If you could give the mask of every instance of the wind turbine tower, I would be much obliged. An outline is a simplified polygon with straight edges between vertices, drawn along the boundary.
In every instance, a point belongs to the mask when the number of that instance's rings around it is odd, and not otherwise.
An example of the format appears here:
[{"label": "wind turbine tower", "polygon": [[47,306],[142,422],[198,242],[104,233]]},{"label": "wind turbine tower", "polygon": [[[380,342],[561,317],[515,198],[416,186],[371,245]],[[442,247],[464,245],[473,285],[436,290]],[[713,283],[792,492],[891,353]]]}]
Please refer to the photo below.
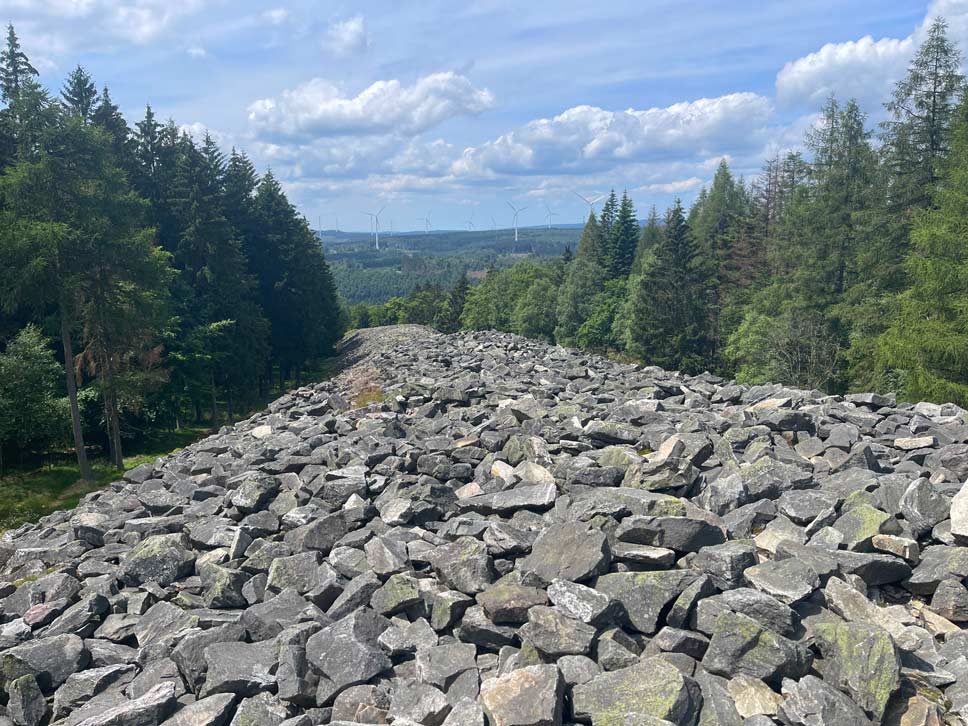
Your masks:
[{"label": "wind turbine tower", "polygon": [[518,240],[518,217],[521,211],[525,211],[527,207],[516,208],[512,203],[508,201],[507,204],[513,210],[513,214],[514,239],[516,243]]},{"label": "wind turbine tower", "polygon": [[365,212],[363,213],[370,217],[373,222],[373,227],[375,238],[375,248],[378,252],[380,250],[379,235],[380,230],[379,215],[385,210],[385,205],[376,213]]},{"label": "wind turbine tower", "polygon": [[549,205],[545,201],[544,204],[547,214],[547,224],[549,230],[552,226],[552,217],[559,216],[557,213],[553,212]]}]

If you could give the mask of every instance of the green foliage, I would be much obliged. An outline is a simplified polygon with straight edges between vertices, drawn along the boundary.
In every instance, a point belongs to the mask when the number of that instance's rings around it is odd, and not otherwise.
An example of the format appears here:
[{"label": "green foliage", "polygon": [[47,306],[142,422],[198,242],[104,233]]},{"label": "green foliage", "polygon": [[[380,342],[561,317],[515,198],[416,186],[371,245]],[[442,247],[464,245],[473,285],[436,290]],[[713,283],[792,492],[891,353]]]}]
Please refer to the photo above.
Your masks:
[{"label": "green foliage", "polygon": [[589,257],[579,254],[568,266],[563,282],[558,292],[557,301],[555,337],[560,344],[574,346],[578,344],[577,338],[579,330],[592,313],[595,297],[601,291],[606,279],[606,274],[602,267]]},{"label": "green foliage", "polygon": [[705,289],[698,263],[699,248],[685,219],[681,205],[677,202],[667,213],[663,237],[654,251],[656,261],[641,277],[634,291],[629,329],[629,351],[638,358],[666,368],[696,372],[705,367],[709,352],[707,334],[708,316],[705,307]]},{"label": "green foliage", "polygon": [[151,428],[180,425],[187,417],[200,421],[206,408],[213,426],[221,422],[221,408],[243,412],[268,394],[270,380],[278,374],[279,387],[328,356],[348,323],[317,236],[290,203],[271,173],[260,179],[246,155],[233,150],[228,161],[208,134],[197,144],[172,121],[158,123],[150,106],[132,132],[106,88],[98,95],[93,79],[80,65],[68,76],[58,102],[42,87],[11,26],[0,59],[0,92],[6,105],[0,111],[0,315],[0,336],[7,339],[32,322],[59,327],[70,419],[80,475],[88,477],[87,441],[103,445],[115,467],[123,465],[122,437],[143,437]]},{"label": "green foliage", "polygon": [[62,394],[62,372],[53,354],[50,343],[35,325],[28,325],[7,343],[6,350],[0,354],[0,475],[2,475],[4,447],[13,447],[22,452],[45,451],[67,438],[67,403]]},{"label": "green foliage", "polygon": [[957,122],[952,133],[951,150],[944,176],[933,197],[933,206],[916,215],[912,230],[912,248],[905,262],[911,285],[897,297],[891,323],[878,342],[876,353],[878,364],[884,371],[893,371],[901,383],[904,396],[910,400],[924,399],[955,402],[963,406],[968,405],[968,98],[959,106]]}]

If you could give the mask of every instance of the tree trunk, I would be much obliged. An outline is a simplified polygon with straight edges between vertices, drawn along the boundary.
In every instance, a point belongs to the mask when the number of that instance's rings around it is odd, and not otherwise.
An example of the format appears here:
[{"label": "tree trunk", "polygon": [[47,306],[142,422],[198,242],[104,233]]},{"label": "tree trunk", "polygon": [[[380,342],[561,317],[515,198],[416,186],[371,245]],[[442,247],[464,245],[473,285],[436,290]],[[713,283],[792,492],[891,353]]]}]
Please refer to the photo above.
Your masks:
[{"label": "tree trunk", "polygon": [[93,479],[92,471],[88,461],[83,438],[77,394],[77,386],[73,368],[73,357],[72,343],[65,313],[61,310],[61,334],[64,357],[65,376],[71,413],[72,430],[80,478],[88,481]]},{"label": "tree trunk", "polygon": [[217,388],[216,388],[214,372],[212,372],[210,376],[211,398],[211,413],[212,429],[217,430],[219,423],[219,418],[217,400]]},{"label": "tree trunk", "polygon": [[116,393],[112,392],[107,396],[106,408],[108,411],[108,430],[109,446],[111,454],[111,463],[120,471],[124,470],[123,454],[119,420],[119,413]]}]

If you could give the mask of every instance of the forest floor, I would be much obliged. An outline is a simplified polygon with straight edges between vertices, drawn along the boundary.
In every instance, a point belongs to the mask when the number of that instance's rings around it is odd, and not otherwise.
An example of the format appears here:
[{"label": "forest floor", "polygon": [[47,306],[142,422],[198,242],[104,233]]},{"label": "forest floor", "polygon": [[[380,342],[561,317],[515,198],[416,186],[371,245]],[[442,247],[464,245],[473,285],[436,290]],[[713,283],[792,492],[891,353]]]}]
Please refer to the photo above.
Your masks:
[{"label": "forest floor", "polygon": [[[119,472],[108,464],[107,460],[98,458],[92,461],[94,481],[80,481],[78,466],[59,462],[52,465],[26,471],[16,471],[0,478],[0,532],[16,527],[27,521],[35,521],[45,515],[57,510],[73,508],[84,495],[121,478]],[[130,469],[188,445],[206,436],[210,431],[205,427],[184,427],[177,431],[160,431],[146,438],[124,458],[125,470]]]},{"label": "forest floor", "polygon": [[[94,481],[80,481],[78,466],[61,462],[31,470],[15,471],[0,478],[0,533],[59,510],[74,508],[83,496],[119,479],[121,475],[102,458],[92,460]],[[340,343],[336,357],[325,362],[321,370],[325,378],[346,373],[348,386],[354,396],[353,404],[358,407],[382,396],[376,374],[366,362],[375,353],[412,337],[425,336],[432,333],[428,328],[415,325],[398,325],[350,331]],[[131,446],[124,460],[124,469],[128,470],[180,449],[210,434],[212,430],[206,426],[184,427],[177,431],[158,431]]]}]

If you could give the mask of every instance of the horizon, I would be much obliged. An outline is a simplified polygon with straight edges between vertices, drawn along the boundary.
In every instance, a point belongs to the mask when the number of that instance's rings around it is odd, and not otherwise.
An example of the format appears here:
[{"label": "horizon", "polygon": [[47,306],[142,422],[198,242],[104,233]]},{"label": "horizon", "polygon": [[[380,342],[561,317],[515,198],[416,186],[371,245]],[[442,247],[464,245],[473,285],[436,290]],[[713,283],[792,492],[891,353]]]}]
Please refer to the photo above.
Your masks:
[{"label": "horizon", "polygon": [[[824,100],[833,92],[841,101],[856,96],[872,128],[884,118],[882,106],[933,17],[945,16],[952,39],[968,47],[968,0],[819,2],[795,9],[776,3],[756,9],[734,1],[712,10],[697,3],[619,3],[606,14],[574,3],[556,4],[553,16],[541,8],[511,9],[507,3],[477,1],[454,15],[442,2],[399,11],[379,2],[317,16],[308,1],[223,3],[219,0],[189,0],[172,9],[159,0],[76,2],[56,0],[39,8],[21,0],[0,0],[44,82],[55,93],[76,64],[84,65],[100,88],[106,84],[132,126],[150,103],[159,119],[170,118],[198,139],[207,129],[224,149],[244,149],[262,174],[270,167],[311,226],[346,231],[369,232],[367,213],[383,206],[381,234],[390,228],[419,232],[429,210],[433,229],[467,230],[469,219],[480,230],[512,228],[507,202],[530,208],[521,214],[519,227],[545,227],[548,203],[558,224],[581,224],[588,209],[573,193],[596,195],[627,189],[642,217],[652,203],[662,210],[678,197],[689,205],[725,157],[734,175],[751,179],[772,154],[797,148]],[[74,29],[81,21],[90,31],[81,39]]]}]

